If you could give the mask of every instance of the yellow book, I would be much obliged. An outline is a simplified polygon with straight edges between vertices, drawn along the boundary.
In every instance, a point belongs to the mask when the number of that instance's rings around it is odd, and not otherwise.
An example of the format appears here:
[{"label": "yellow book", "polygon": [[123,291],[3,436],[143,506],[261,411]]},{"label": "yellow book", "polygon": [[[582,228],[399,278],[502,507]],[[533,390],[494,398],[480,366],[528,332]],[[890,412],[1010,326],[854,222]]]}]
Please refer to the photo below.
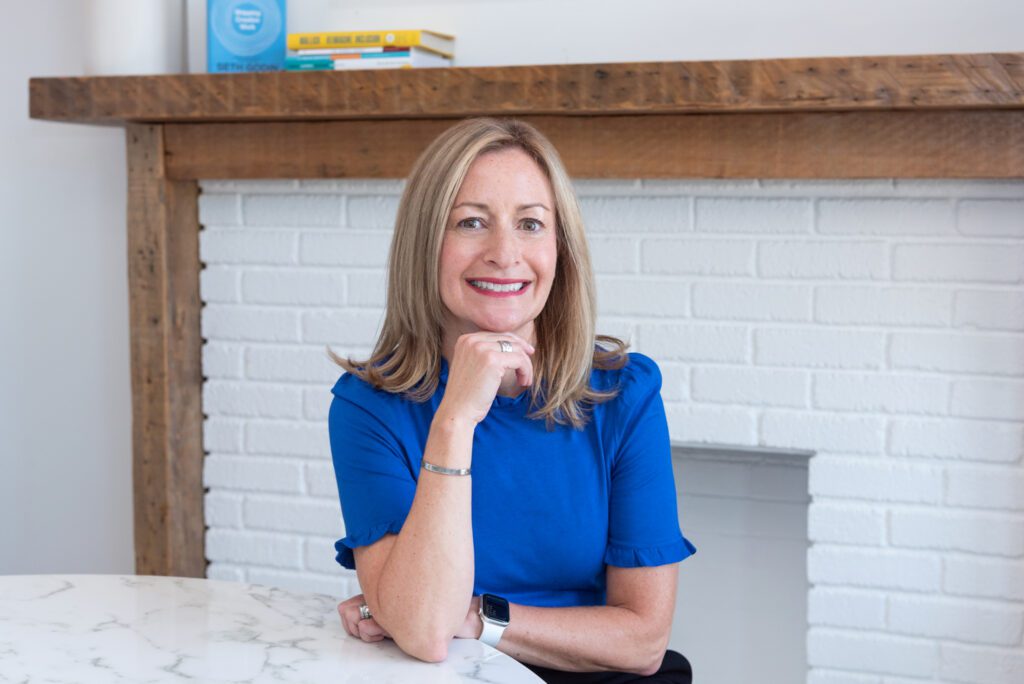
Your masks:
[{"label": "yellow book", "polygon": [[454,36],[428,30],[391,30],[389,31],[354,31],[340,32],[294,33],[287,35],[287,46],[288,50],[298,50],[332,48],[356,48],[398,46],[408,47],[419,46],[450,58],[454,55]]}]

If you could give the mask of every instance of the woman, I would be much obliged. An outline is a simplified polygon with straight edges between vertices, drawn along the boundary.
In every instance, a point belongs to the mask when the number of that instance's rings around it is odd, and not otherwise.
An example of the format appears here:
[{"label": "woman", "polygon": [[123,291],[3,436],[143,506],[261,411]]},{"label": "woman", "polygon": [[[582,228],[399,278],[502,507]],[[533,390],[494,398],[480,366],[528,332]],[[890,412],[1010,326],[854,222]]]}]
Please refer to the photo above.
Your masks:
[{"label": "woman", "polygon": [[452,637],[479,638],[526,664],[547,681],[623,682],[660,672],[658,681],[689,681],[689,665],[681,655],[666,650],[673,615],[678,563],[696,550],[680,533],[658,366],[640,354],[627,354],[620,339],[595,335],[594,285],[578,202],[556,150],[537,130],[521,122],[475,119],[458,123],[433,142],[415,164],[401,200],[390,254],[386,316],[373,356],[363,363],[334,357],[347,371],[335,386],[329,421],[332,451],[347,535],[336,544],[338,563],[356,569],[363,593],[338,605],[347,632],[368,641],[391,638],[406,652],[425,661],[443,661]]}]

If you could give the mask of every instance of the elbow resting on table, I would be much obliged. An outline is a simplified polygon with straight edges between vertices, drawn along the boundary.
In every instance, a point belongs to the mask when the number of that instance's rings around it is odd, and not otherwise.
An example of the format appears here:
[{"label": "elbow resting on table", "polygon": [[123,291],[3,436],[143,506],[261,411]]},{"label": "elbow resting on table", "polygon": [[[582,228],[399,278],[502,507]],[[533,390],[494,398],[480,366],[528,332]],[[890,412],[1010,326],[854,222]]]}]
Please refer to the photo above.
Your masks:
[{"label": "elbow resting on table", "polygon": [[447,658],[448,646],[451,640],[452,636],[433,637],[435,636],[417,637],[411,635],[407,638],[395,637],[395,642],[405,653],[422,661],[434,663],[443,661]]}]

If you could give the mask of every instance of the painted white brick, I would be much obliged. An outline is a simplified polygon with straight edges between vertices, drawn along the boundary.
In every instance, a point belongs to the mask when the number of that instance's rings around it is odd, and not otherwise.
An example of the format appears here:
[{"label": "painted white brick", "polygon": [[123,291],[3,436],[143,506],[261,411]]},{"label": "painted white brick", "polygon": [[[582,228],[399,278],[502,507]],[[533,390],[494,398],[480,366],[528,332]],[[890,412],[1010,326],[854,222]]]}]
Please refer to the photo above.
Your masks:
[{"label": "painted white brick", "polygon": [[337,311],[315,311],[303,313],[303,341],[345,345],[371,345],[376,341],[379,327],[383,321],[383,312],[375,310],[341,310]]},{"label": "painted white brick", "polygon": [[212,580],[234,582],[246,582],[245,568],[237,566],[221,563],[209,563],[206,569],[206,578]]},{"label": "painted white brick", "polygon": [[297,382],[311,382],[328,384],[327,391],[344,371],[327,356],[325,348],[320,346],[306,347],[281,347],[261,346],[247,348],[245,372],[248,378],[260,380],[273,380]]},{"label": "painted white brick", "polygon": [[1019,602],[1024,600],[1024,562],[984,558],[958,556],[947,558],[945,562],[944,588],[947,593],[957,595],[985,597]]},{"label": "painted white brick", "polygon": [[601,314],[640,316],[663,316],[686,317],[689,312],[689,286],[686,282],[649,278],[641,280],[618,277],[603,277],[597,281],[597,301]]},{"label": "painted white brick", "polygon": [[895,510],[890,513],[890,540],[893,545],[906,548],[969,552],[981,554],[1006,556],[1015,558],[1024,556],[1024,516],[1014,516],[947,510]]},{"label": "painted white brick", "polygon": [[1024,200],[964,200],[959,203],[957,214],[958,228],[960,233],[973,236],[1004,237],[1024,238]]},{"label": "painted white brick", "polygon": [[857,199],[823,199],[818,202],[818,232],[823,234],[868,235],[946,235],[955,233],[953,203],[946,199],[915,199],[895,198]]},{"label": "painted white brick", "polygon": [[950,467],[947,473],[947,488],[946,503],[955,506],[986,508],[1009,510],[1024,510],[1024,470],[997,466],[988,468]]},{"label": "painted white brick", "polygon": [[948,379],[902,374],[815,373],[813,385],[813,405],[818,408],[848,411],[946,415],[950,388]]},{"label": "painted white brick", "polygon": [[298,418],[302,416],[302,388],[250,382],[243,383],[209,380],[203,384],[203,409],[207,414],[229,416],[254,416],[274,418]]},{"label": "painted white brick", "polygon": [[888,270],[887,247],[883,242],[818,241],[806,239],[797,241],[765,241],[758,245],[757,261],[758,273],[766,277],[799,278],[861,279],[876,280],[886,278]]},{"label": "painted white brick", "polygon": [[940,587],[941,561],[937,555],[905,552],[883,549],[863,549],[814,544],[808,552],[808,580],[814,584],[913,591],[937,593]]},{"label": "painted white brick", "polygon": [[979,461],[1015,463],[1019,461],[1024,450],[1024,426],[1007,423],[945,419],[941,420],[924,420],[897,418],[890,423],[888,452],[895,455],[947,458]]},{"label": "painted white brick", "polygon": [[237,494],[233,494],[222,491],[211,491],[204,494],[204,513],[205,523],[208,527],[231,528],[239,528],[243,527],[242,508],[243,497]]},{"label": "painted white brick", "polygon": [[596,236],[588,238],[590,255],[594,271],[599,274],[635,273],[639,271],[640,259],[640,243],[637,239]]},{"label": "painted white brick", "polygon": [[[336,560],[336,551],[334,547],[335,541],[340,537],[334,536],[320,538],[308,538],[305,551],[305,566],[308,571],[337,575],[348,572]],[[336,507],[339,518],[341,509]]]},{"label": "painted white brick", "polygon": [[590,233],[669,233],[686,232],[692,230],[690,223],[690,199],[683,197],[582,197],[580,203],[585,223]]},{"label": "painted white brick", "polygon": [[239,195],[233,193],[227,194],[214,194],[203,192],[198,197],[198,205],[199,223],[203,226],[209,225],[228,226],[239,225],[241,218],[240,200]]},{"label": "painted white brick", "polygon": [[986,379],[954,380],[952,391],[951,413],[957,416],[1012,420],[1024,420],[1024,381],[1017,381]]},{"label": "painted white brick", "polygon": [[834,330],[811,328],[765,328],[754,331],[755,363],[759,365],[791,366],[815,368],[881,369],[885,361],[885,333],[872,331]]},{"label": "painted white brick", "polygon": [[819,499],[811,504],[808,511],[808,537],[813,542],[869,546],[883,546],[886,542],[886,512],[877,506],[871,505],[837,503]]},{"label": "painted white brick", "polygon": [[952,317],[951,293],[945,290],[901,287],[837,286],[820,286],[816,290],[814,310],[815,320],[826,323],[882,325],[895,327],[906,326],[948,326]]},{"label": "painted white brick", "polygon": [[945,643],[941,649],[941,660],[939,675],[946,679],[960,683],[971,684],[1020,684],[1024,679],[1024,652],[1021,648],[1001,649],[986,647],[974,647]]},{"label": "painted white brick", "polygon": [[746,328],[738,326],[719,326],[704,324],[684,324],[666,323],[662,324],[642,324],[637,327],[637,335],[643,346],[644,352],[658,359],[693,361],[731,362],[736,363],[746,362],[749,356],[749,334]]},{"label": "painted white brick", "polygon": [[387,277],[384,271],[348,273],[348,285],[347,304],[351,306],[383,309],[386,303]]},{"label": "painted white brick", "polygon": [[298,235],[293,231],[245,230],[202,230],[199,235],[200,243],[200,260],[208,265],[217,264],[296,264],[297,256]]},{"label": "painted white brick", "polygon": [[810,233],[813,221],[813,208],[810,200],[805,199],[715,198],[697,198],[695,206],[695,231],[700,232],[738,234],[749,233],[773,234]]},{"label": "painted white brick", "polygon": [[1024,281],[1024,247],[1012,245],[939,244],[916,244],[912,245],[897,245],[893,247],[893,280],[931,281],[970,281],[998,283],[1002,282],[1017,283]]},{"label": "painted white brick", "polygon": [[866,675],[848,672],[815,668],[808,673],[807,684],[885,684],[878,675]]},{"label": "painted white brick", "polygon": [[265,179],[253,179],[249,180],[200,180],[200,186],[203,192],[218,193],[241,193],[245,192],[266,194],[275,193],[293,193],[299,186],[299,182],[295,180]]},{"label": "painted white brick", "polygon": [[757,406],[806,407],[809,382],[808,372],[792,370],[775,370],[747,367],[728,367],[700,366],[693,368],[692,375],[691,395],[694,400],[707,402],[748,404]]},{"label": "painted white brick", "polygon": [[218,341],[208,341],[203,343],[202,350],[202,371],[205,378],[228,379],[238,379],[242,377],[244,372],[244,354],[245,346],[238,344],[222,343]]},{"label": "painted white brick", "polygon": [[754,274],[755,242],[743,240],[721,240],[681,238],[672,240],[662,240],[648,239],[641,243],[641,262],[643,271],[658,274],[688,274],[718,276],[746,276]]},{"label": "painted white brick", "polygon": [[791,447],[815,450],[840,451],[856,454],[881,454],[884,448],[885,422],[882,418],[845,415],[816,414],[791,411],[766,411],[761,417],[761,443],[775,447]]},{"label": "painted white brick", "polygon": [[382,268],[386,266],[390,243],[390,235],[385,233],[371,234],[331,233],[303,231],[299,243],[299,255],[302,263],[313,265],[338,266],[351,266],[373,268]]},{"label": "painted white brick", "polygon": [[938,646],[934,641],[876,634],[867,634],[814,627],[808,634],[808,660],[810,665],[862,671],[924,677],[931,676],[938,667]]},{"label": "painted white brick", "polygon": [[306,490],[311,497],[326,497],[332,499],[334,503],[338,505],[338,493],[333,464],[329,462],[307,462],[305,466],[305,474]]},{"label": "painted white brick", "polygon": [[[578,196],[596,196],[645,194],[641,187],[642,181],[638,179],[591,179],[573,178],[572,183],[573,187]],[[673,189],[672,194],[686,194],[685,190]]]},{"label": "painted white brick", "polygon": [[336,598],[340,602],[359,592],[357,583],[354,578],[316,574],[307,572],[285,572],[263,568],[251,568],[249,572],[249,579],[251,583],[280,588],[287,591],[327,595]]},{"label": "painted white brick", "polygon": [[217,417],[213,417],[203,420],[203,446],[205,452],[241,453],[243,444],[243,421],[235,419],[228,419]]},{"label": "painted white brick", "polygon": [[752,411],[740,409],[712,408],[688,405],[666,404],[666,414],[671,438],[679,441],[753,445],[757,444],[756,423],[756,414]]},{"label": "painted white brick", "polygon": [[722,320],[810,321],[813,291],[809,287],[794,285],[783,285],[767,283],[747,284],[716,282],[700,282],[693,285],[693,309],[695,317]]},{"label": "painted white brick", "polygon": [[943,371],[1016,375],[1024,375],[1024,335],[1000,334],[968,334],[899,332],[892,334],[890,358],[893,367],[915,369],[939,372]]},{"label": "painted white brick", "polygon": [[960,180],[938,179],[906,179],[896,178],[894,182],[894,186],[899,195],[922,196],[965,197],[975,198],[982,197],[1002,197],[1019,198],[1024,197],[1024,185],[1017,181],[1009,181],[982,179]]},{"label": "painted white brick", "polygon": [[286,195],[260,195],[246,196],[242,198],[244,219],[247,226],[296,227],[310,226],[314,227],[331,226],[339,226],[342,222],[342,197],[329,195],[307,194],[288,194]]},{"label": "painted white brick", "polygon": [[398,211],[400,198],[396,196],[374,196],[366,197],[354,196],[347,199],[348,225],[358,229],[380,229],[393,230]]},{"label": "painted white brick", "polygon": [[[301,541],[297,536],[212,528],[206,532],[206,556],[208,560],[234,563],[264,565],[275,567],[301,568]],[[250,581],[258,581],[253,579],[250,572]]]},{"label": "painted white brick", "polygon": [[727,196],[748,196],[759,189],[758,180],[724,179],[641,179],[640,184],[642,194],[647,195],[667,194],[684,195],[708,194]]},{"label": "painted white brick", "polygon": [[688,365],[672,363],[658,363],[662,376],[661,398],[665,401],[682,401],[688,398],[687,389],[690,383],[689,377],[690,373]]},{"label": "painted white brick", "polygon": [[317,192],[330,194],[351,195],[359,194],[364,195],[375,195],[384,194],[399,195],[404,191],[405,179],[301,179],[298,184],[299,189],[305,192]]},{"label": "painted white brick", "polygon": [[245,302],[261,304],[274,304],[341,306],[345,300],[345,277],[343,273],[300,270],[250,270],[243,274],[242,285],[242,294]]},{"label": "painted white brick", "polygon": [[237,305],[209,304],[201,310],[201,324],[202,336],[207,339],[238,341],[299,342],[299,313],[293,310],[271,309]]},{"label": "painted white brick", "polygon": [[336,502],[306,499],[294,497],[279,497],[263,495],[248,495],[244,505],[244,523],[247,528],[340,537],[345,535],[340,508]]},{"label": "painted white brick", "polygon": [[301,464],[293,461],[245,456],[231,456],[214,454],[205,458],[203,474],[204,487],[219,487],[234,490],[293,493],[302,492]]},{"label": "painted white brick", "polygon": [[628,343],[632,350],[639,351],[651,355],[650,352],[638,346],[637,343],[636,326],[634,321],[630,319],[622,317],[615,317],[608,315],[599,315],[597,319],[596,329],[599,334],[614,336]]},{"label": "painted white brick", "polygon": [[240,292],[241,271],[236,269],[217,266],[207,266],[200,271],[200,297],[203,302],[236,302],[240,300]]},{"label": "painted white brick", "polygon": [[245,436],[246,452],[254,454],[267,454],[280,455],[330,457],[328,428],[326,424],[306,424],[283,421],[248,421],[245,427]]},{"label": "painted white brick", "polygon": [[885,594],[873,591],[840,589],[816,587],[811,589],[808,596],[808,622],[812,625],[820,626],[849,627],[864,629],[884,629],[886,620],[886,603]]},{"label": "painted white brick", "polygon": [[818,455],[811,459],[809,465],[809,491],[813,496],[863,499],[873,501],[884,501],[939,504],[943,497],[943,471],[939,467],[903,463],[891,460],[869,459],[856,459],[847,457]]},{"label": "painted white brick", "polygon": [[758,186],[774,195],[822,196],[826,197],[841,196],[876,198],[881,195],[894,194],[892,179],[758,179]]},{"label": "painted white brick", "polygon": [[1016,291],[978,290],[965,290],[956,292],[954,302],[954,325],[961,327],[972,327],[981,329],[1024,331],[1024,293]]},{"label": "painted white brick", "polygon": [[889,626],[892,631],[915,636],[923,636],[994,645],[1019,645],[1024,627],[1024,610],[1018,607],[1009,607],[958,599],[895,595],[889,597]]},{"label": "painted white brick", "polygon": [[333,394],[332,395],[328,386],[303,390],[303,409],[302,414],[305,419],[311,421],[327,421]]}]

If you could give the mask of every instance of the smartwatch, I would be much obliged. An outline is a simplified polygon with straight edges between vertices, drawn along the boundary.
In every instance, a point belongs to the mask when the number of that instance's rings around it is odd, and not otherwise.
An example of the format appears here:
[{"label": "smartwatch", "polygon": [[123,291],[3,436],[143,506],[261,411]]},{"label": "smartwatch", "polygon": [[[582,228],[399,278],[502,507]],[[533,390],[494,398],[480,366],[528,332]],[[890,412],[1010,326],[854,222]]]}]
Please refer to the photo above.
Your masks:
[{"label": "smartwatch", "polygon": [[509,602],[504,598],[493,594],[483,593],[480,598],[479,614],[482,620],[483,628],[479,640],[492,647],[497,646],[505,629],[509,624],[510,616]]}]

